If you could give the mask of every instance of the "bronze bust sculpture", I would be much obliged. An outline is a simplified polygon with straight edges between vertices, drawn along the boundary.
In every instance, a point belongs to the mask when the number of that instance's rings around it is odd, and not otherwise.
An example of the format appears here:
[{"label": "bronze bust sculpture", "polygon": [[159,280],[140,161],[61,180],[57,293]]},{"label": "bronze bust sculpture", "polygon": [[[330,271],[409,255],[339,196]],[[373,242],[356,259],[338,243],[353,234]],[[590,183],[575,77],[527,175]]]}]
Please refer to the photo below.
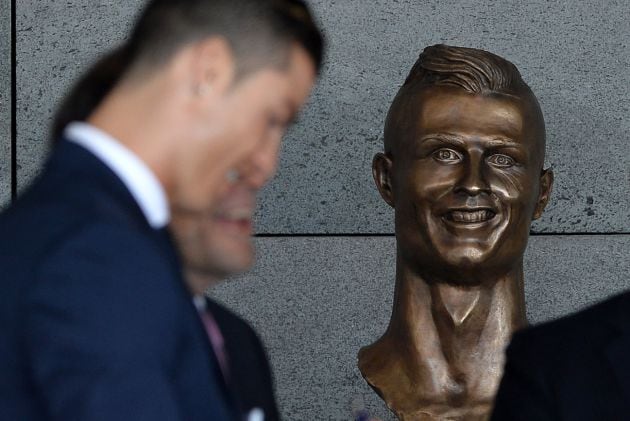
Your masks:
[{"label": "bronze bust sculpture", "polygon": [[436,45],[424,50],[395,98],[387,116],[384,133],[384,152],[374,156],[373,175],[382,198],[394,208],[397,249],[396,284],[391,321],[384,335],[374,343],[361,349],[358,356],[359,369],[371,386],[386,402],[392,411],[402,420],[482,420],[488,417],[503,369],[504,351],[513,332],[526,324],[523,284],[523,259],[531,221],[540,217],[548,201],[553,181],[551,169],[544,170],[545,134],[544,120],[537,100],[513,64],[502,58],[482,50]]}]

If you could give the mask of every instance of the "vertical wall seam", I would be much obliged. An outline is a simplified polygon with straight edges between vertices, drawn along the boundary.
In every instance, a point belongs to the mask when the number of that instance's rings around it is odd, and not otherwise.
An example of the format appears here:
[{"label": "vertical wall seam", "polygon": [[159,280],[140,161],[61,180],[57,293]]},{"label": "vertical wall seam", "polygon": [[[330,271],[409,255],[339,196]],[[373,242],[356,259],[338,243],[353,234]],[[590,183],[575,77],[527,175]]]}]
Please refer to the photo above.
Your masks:
[{"label": "vertical wall seam", "polygon": [[17,117],[16,113],[17,109],[17,82],[16,78],[17,70],[17,55],[16,46],[17,42],[16,33],[16,0],[11,0],[11,71],[11,107],[10,111],[11,131],[11,140],[10,144],[11,154],[11,197],[12,201],[16,201],[17,196]]}]

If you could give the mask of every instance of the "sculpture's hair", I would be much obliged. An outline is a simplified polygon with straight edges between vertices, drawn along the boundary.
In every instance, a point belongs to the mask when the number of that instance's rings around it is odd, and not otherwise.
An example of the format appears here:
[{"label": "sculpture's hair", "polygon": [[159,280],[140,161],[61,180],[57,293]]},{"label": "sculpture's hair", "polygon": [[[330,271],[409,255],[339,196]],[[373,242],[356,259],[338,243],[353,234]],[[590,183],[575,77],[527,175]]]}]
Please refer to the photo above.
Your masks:
[{"label": "sculpture's hair", "polygon": [[420,54],[419,58],[411,70],[403,86],[419,84],[426,86],[432,86],[449,85],[458,87],[468,92],[476,94],[502,93],[509,94],[517,94],[527,87],[515,65],[508,61],[496,55],[486,51],[477,49],[449,46],[440,44],[428,47]]},{"label": "sculpture's hair", "polygon": [[523,80],[516,66],[504,58],[483,50],[438,44],[425,48],[412,68],[391,106],[386,119],[384,138],[386,152],[391,152],[392,145],[398,138],[405,135],[398,130],[406,117],[405,110],[413,106],[413,97],[421,90],[436,86],[449,86],[461,89],[471,94],[484,95],[502,94],[523,98],[531,102],[536,110],[540,123],[542,141],[544,146],[544,122],[539,104],[530,88]]},{"label": "sculpture's hair", "polygon": [[72,121],[86,119],[114,87],[124,78],[134,74],[142,78],[148,73],[158,70],[184,46],[211,36],[220,36],[229,43],[236,61],[236,80],[260,68],[269,65],[281,66],[288,63],[290,45],[297,44],[310,55],[318,71],[322,64],[324,43],[322,33],[315,22],[307,5],[301,0],[150,0],[137,20],[128,39],[118,48],[107,54],[93,65],[76,83],[65,98],[54,117],[52,127],[53,139],[58,140],[65,126]]}]

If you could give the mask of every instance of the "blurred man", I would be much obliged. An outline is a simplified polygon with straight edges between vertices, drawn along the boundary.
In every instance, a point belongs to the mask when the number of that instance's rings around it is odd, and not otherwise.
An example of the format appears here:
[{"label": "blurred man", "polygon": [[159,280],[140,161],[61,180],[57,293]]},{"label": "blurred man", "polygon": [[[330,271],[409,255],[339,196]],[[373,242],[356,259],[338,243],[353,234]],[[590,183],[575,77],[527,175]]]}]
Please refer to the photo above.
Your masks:
[{"label": "blurred man", "polygon": [[88,88],[86,114],[66,127],[38,181],[0,218],[0,264],[2,268],[0,316],[3,339],[0,350],[0,412],[5,420],[237,420],[244,416],[225,381],[224,357],[217,346],[212,315],[193,305],[192,293],[182,279],[178,257],[165,230],[172,211],[204,215],[225,191],[225,178],[234,170],[261,185],[274,172],[280,138],[309,93],[321,60],[322,39],[305,6],[299,0],[201,0],[185,2],[154,0],[147,5],[126,43],[92,69],[102,83]]}]

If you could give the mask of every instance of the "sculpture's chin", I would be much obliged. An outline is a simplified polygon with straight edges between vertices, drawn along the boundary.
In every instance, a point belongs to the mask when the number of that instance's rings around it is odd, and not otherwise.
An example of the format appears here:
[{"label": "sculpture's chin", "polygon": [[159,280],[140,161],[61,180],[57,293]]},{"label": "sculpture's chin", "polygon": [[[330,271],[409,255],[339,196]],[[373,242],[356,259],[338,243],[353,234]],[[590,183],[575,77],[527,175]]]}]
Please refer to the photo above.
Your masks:
[{"label": "sculpture's chin", "polygon": [[471,253],[469,249],[457,254],[457,250],[453,250],[453,252],[443,258],[441,262],[435,262],[431,265],[424,264],[421,270],[421,275],[424,280],[429,283],[442,283],[454,286],[463,287],[470,287],[481,286],[489,282],[494,282],[511,267],[513,262],[498,262],[489,255],[482,253]]},{"label": "sculpture's chin", "polygon": [[453,407],[448,404],[441,403],[433,405],[430,404],[418,411],[407,413],[394,411],[399,420],[404,421],[442,421],[446,420],[471,421],[485,421],[489,419],[492,406],[490,402],[481,402],[476,404],[472,403],[462,407]]}]

